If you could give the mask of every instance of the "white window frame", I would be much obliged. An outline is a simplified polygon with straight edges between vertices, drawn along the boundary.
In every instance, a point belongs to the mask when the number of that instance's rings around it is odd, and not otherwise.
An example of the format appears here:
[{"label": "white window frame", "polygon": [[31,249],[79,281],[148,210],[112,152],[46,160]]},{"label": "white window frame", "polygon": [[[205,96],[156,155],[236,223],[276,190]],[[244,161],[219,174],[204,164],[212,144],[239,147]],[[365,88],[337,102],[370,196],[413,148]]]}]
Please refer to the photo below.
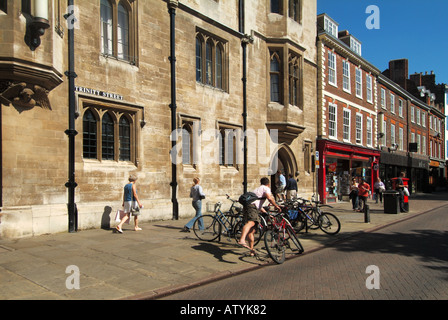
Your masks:
[{"label": "white window frame", "polygon": [[418,126],[419,125],[421,124],[421,120],[420,109],[417,109],[416,118]]},{"label": "white window frame", "polygon": [[421,153],[424,155],[426,155],[426,136],[424,135],[422,135],[422,144]]},{"label": "white window frame", "polygon": [[326,17],[324,19],[325,31],[327,32],[336,38],[338,37],[338,25],[336,24],[332,21]]},{"label": "white window frame", "polygon": [[366,142],[367,146],[372,146],[373,144],[373,122],[372,118],[368,117],[367,116],[366,129]]},{"label": "white window frame", "polygon": [[415,123],[415,110],[414,106],[411,106],[411,123]]},{"label": "white window frame", "polygon": [[390,109],[391,113],[395,114],[395,95],[392,93],[390,93]]},{"label": "white window frame", "polygon": [[398,143],[399,147],[399,150],[403,150],[404,144],[404,131],[402,127],[399,127],[399,135],[398,139],[399,139]]},{"label": "white window frame", "polygon": [[355,73],[356,91],[356,97],[360,98],[360,99],[364,98],[362,96],[362,69],[358,67],[357,66]]},{"label": "white window frame", "polygon": [[363,140],[363,115],[359,113],[356,113],[355,121],[356,131],[355,137],[356,141],[355,140],[356,144],[361,144],[362,146]]},{"label": "white window frame", "polygon": [[386,90],[383,88],[381,88],[381,106],[383,109],[387,109],[386,102]]},{"label": "white window frame", "polygon": [[400,117],[403,117],[403,100],[399,98],[398,100],[399,104],[398,109],[398,113]]},{"label": "white window frame", "polygon": [[351,120],[351,110],[349,109],[344,108],[343,111],[343,140],[349,142],[350,142],[350,138]]},{"label": "white window frame", "polygon": [[367,102],[371,103],[373,102],[372,85],[373,83],[372,78],[371,76],[367,74],[366,77],[366,98]]},{"label": "white window frame", "polygon": [[396,129],[394,124],[391,124],[391,145],[395,144],[396,142]]},{"label": "white window frame", "polygon": [[424,112],[422,112],[421,125],[426,128],[426,113]]},{"label": "white window frame", "polygon": [[422,153],[421,142],[421,135],[419,134],[417,134],[417,140],[418,148],[418,152],[416,153],[420,154]]},{"label": "white window frame", "polygon": [[[335,104],[330,103],[329,106],[329,129],[328,134],[330,138],[337,139],[337,105]],[[332,130],[334,134],[330,134]],[[334,120],[332,120],[332,115],[334,118]]]},{"label": "white window frame", "polygon": [[334,52],[330,51],[328,53],[328,69],[329,67],[328,76],[328,83],[332,85],[337,87],[337,74],[336,55]]},{"label": "white window frame", "polygon": [[343,63],[343,90],[349,93],[351,92],[350,66],[350,62],[348,60],[344,60]]},{"label": "white window frame", "polygon": [[383,120],[383,130],[382,128],[384,136],[383,137],[383,146],[387,146],[387,121],[385,120]]}]

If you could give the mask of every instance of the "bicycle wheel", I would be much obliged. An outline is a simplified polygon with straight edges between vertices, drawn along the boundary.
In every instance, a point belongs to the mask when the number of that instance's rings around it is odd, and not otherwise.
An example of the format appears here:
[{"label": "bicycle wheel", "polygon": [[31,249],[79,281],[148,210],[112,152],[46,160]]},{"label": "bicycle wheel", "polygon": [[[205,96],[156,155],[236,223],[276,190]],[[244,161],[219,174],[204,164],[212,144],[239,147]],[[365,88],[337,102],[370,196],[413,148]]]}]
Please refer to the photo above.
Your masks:
[{"label": "bicycle wheel", "polygon": [[269,255],[273,260],[275,262],[278,264],[282,264],[285,260],[285,248],[284,244],[283,239],[279,234],[278,231],[273,230],[271,229],[272,230],[267,230],[264,236],[264,240],[266,249]]},{"label": "bicycle wheel", "polygon": [[292,251],[296,251],[297,250],[299,254],[303,253],[304,251],[304,249],[296,235],[293,229],[290,225],[287,225],[286,227],[286,231],[289,236],[289,243],[292,242],[293,244],[297,249],[295,249],[289,244],[290,247]]},{"label": "bicycle wheel", "polygon": [[[319,216],[316,209],[312,208],[313,209],[309,209],[306,211],[306,215],[309,216],[306,218],[306,222],[308,225],[308,229],[315,230],[319,228]],[[309,217],[311,218],[311,220],[308,218]]]},{"label": "bicycle wheel", "polygon": [[[233,230],[233,234],[235,239],[237,243],[240,241],[242,231],[244,224],[242,220],[241,220],[237,222]],[[261,239],[263,235],[263,228],[260,223],[259,225],[258,223],[254,236],[254,246],[256,246],[259,242]]]},{"label": "bicycle wheel", "polygon": [[341,225],[339,220],[334,214],[328,213],[322,213],[319,218],[319,228],[324,232],[332,235],[336,234],[340,231]]},{"label": "bicycle wheel", "polygon": [[197,218],[194,223],[193,228],[194,233],[200,240],[207,241],[212,241],[219,237],[221,233],[221,224],[211,215],[204,215]]}]

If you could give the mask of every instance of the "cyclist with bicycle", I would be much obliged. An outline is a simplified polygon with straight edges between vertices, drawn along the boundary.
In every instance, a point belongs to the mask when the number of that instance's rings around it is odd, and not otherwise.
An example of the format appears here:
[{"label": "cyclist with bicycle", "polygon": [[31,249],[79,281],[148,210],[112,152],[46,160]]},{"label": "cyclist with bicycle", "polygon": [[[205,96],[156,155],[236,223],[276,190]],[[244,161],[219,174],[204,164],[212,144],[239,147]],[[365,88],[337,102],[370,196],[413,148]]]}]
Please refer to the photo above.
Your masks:
[{"label": "cyclist with bicycle", "polygon": [[[240,240],[238,244],[250,250],[252,256],[255,254],[253,247],[254,247],[254,236],[256,229],[258,223],[260,222],[258,212],[265,212],[263,206],[266,199],[280,212],[281,210],[280,206],[276,203],[269,186],[270,182],[269,178],[263,177],[260,181],[260,186],[253,191],[259,199],[248,205],[244,206],[243,211],[243,217],[244,227],[243,227]],[[246,238],[248,239],[248,243],[246,242]]]}]

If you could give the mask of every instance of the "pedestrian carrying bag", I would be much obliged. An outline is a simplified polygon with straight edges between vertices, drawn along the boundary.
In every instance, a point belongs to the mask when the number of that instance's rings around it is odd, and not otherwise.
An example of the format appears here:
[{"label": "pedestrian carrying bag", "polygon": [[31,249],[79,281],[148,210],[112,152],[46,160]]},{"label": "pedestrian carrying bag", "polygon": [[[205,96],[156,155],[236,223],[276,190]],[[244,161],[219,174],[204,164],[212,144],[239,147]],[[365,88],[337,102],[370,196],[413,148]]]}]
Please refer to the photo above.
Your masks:
[{"label": "pedestrian carrying bag", "polygon": [[403,190],[404,195],[406,196],[410,196],[410,195],[409,191],[407,187],[404,187]]},{"label": "pedestrian carrying bag", "polygon": [[[117,210],[117,212],[115,218],[115,222],[121,222],[121,221],[126,214],[125,215],[124,210]],[[129,224],[129,219],[125,222],[128,224]]]},{"label": "pedestrian carrying bag", "polygon": [[244,206],[246,206],[250,204],[259,199],[257,195],[255,193],[251,192],[246,192],[239,197],[238,202]]}]

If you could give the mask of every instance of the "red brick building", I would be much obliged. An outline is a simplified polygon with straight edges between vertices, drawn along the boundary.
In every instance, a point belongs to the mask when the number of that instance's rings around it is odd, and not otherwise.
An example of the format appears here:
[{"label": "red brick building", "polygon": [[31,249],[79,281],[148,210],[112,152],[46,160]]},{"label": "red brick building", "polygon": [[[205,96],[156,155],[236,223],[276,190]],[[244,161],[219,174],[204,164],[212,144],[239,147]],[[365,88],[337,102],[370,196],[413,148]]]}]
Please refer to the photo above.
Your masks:
[{"label": "red brick building", "polygon": [[361,56],[362,50],[362,43],[347,31],[338,32],[338,24],[326,14],[320,14],[318,18],[318,129],[317,150],[319,154],[318,184],[318,190],[321,201],[326,202],[333,202],[348,198],[350,191],[350,182],[352,177],[365,178],[372,185],[378,175],[378,167],[380,152],[377,148],[377,114],[378,110],[377,99],[377,77],[381,72]]}]

